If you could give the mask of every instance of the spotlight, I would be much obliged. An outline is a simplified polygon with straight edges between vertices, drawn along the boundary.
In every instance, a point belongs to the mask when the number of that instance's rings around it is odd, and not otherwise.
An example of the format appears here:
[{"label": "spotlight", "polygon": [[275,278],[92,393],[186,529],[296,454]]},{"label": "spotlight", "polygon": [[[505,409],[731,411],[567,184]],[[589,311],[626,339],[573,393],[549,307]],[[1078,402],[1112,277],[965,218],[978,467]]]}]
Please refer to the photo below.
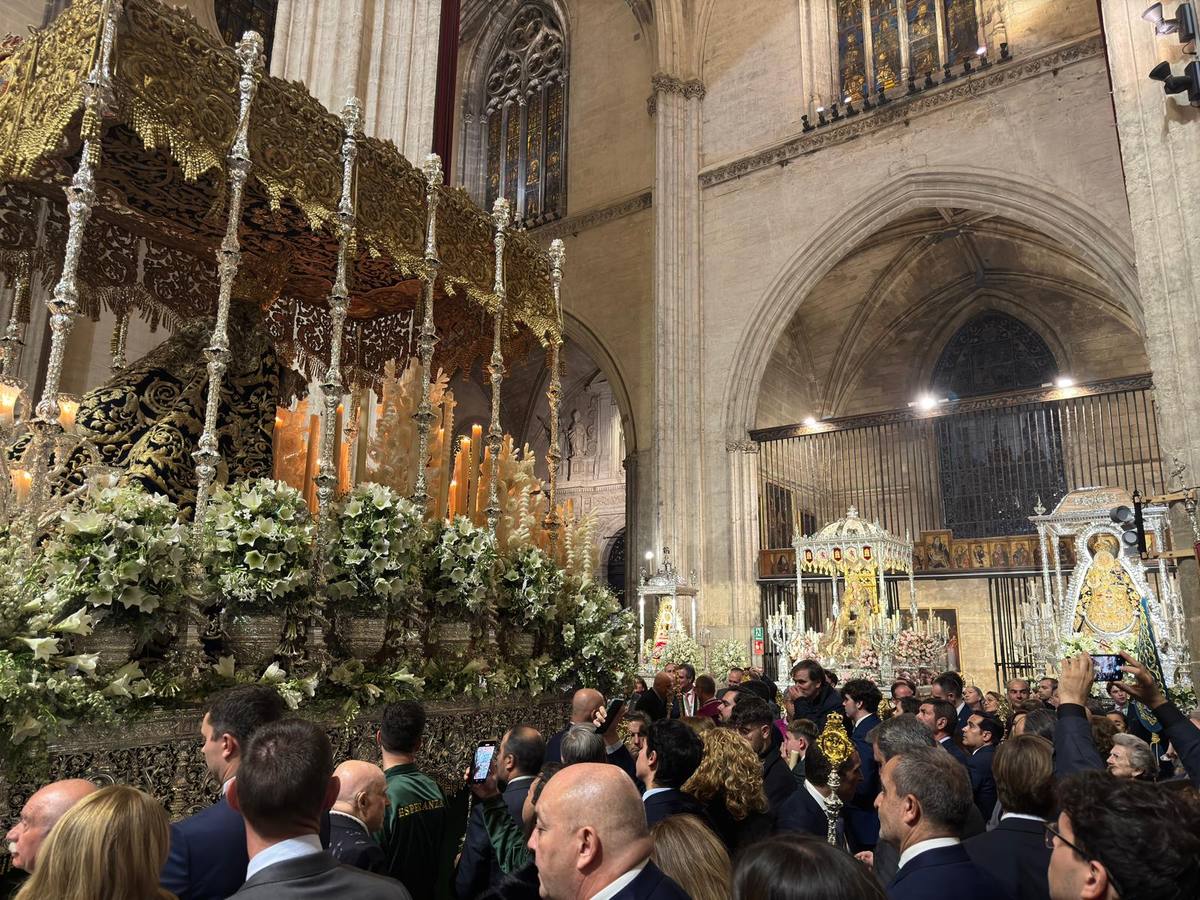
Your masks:
[{"label": "spotlight", "polygon": [[933,396],[929,394],[924,394],[917,398],[915,404],[920,411],[929,411],[937,407],[939,401]]},{"label": "spotlight", "polygon": [[866,87],[864,86],[861,92],[862,107],[864,111],[868,111],[874,108],[874,104],[871,101]]},{"label": "spotlight", "polygon": [[987,51],[987,46],[981,46],[977,48],[976,55],[981,57],[986,55]]},{"label": "spotlight", "polygon": [[951,81],[957,78],[952,71],[952,63],[948,62],[943,65],[943,83]]},{"label": "spotlight", "polygon": [[1173,34],[1178,34],[1179,42],[1186,45],[1194,41],[1196,36],[1196,13],[1192,3],[1188,2],[1176,6],[1175,19],[1165,19],[1162,2],[1154,4],[1143,13],[1142,18],[1148,22],[1154,25],[1156,34],[1162,36]]},{"label": "spotlight", "polygon": [[1059,376],[1054,383],[1055,387],[1062,389],[1074,387],[1076,381],[1068,376]]},{"label": "spotlight", "polygon": [[1151,79],[1162,83],[1165,93],[1170,95],[1187,92],[1190,105],[1200,107],[1200,62],[1194,61],[1185,66],[1185,75],[1178,76],[1173,74],[1170,63],[1164,61],[1156,66],[1148,75]]},{"label": "spotlight", "polygon": [[827,121],[825,115],[825,108],[822,106],[817,108],[818,121],[817,126],[823,126],[827,124]]},{"label": "spotlight", "polygon": [[915,72],[910,72],[908,78],[907,93],[911,95],[918,93],[918,88],[916,87],[915,80],[916,76]]},{"label": "spotlight", "polygon": [[804,419],[802,424],[807,428],[811,428],[815,427],[818,423],[815,417],[809,416]]},{"label": "spotlight", "polygon": [[644,555],[647,562],[651,561],[653,559],[654,555],[653,551],[647,550]]},{"label": "spotlight", "polygon": [[1122,527],[1121,543],[1123,552],[1127,555],[1133,557],[1139,557],[1146,552],[1146,542],[1141,497],[1140,492],[1135,491],[1133,495],[1133,508],[1123,505],[1111,510],[1110,519]]},{"label": "spotlight", "polygon": [[845,115],[847,118],[852,117],[857,115],[859,111],[854,108],[853,105],[852,98],[848,96],[844,98],[845,111]]},{"label": "spotlight", "polygon": [[843,118],[839,108],[838,102],[834,101],[831,106],[831,121],[835,122],[839,121]]}]

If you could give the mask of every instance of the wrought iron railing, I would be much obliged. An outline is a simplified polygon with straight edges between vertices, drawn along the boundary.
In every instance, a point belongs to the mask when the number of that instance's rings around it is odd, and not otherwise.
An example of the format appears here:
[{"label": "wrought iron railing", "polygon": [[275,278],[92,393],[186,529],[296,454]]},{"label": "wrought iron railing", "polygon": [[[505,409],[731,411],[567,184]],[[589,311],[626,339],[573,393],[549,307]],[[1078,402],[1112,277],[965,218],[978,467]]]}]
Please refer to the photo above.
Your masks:
[{"label": "wrought iron railing", "polygon": [[1165,482],[1150,376],[1138,376],[1059,389],[1034,390],[944,403],[927,412],[908,409],[822,422],[814,426],[789,426],[750,432],[758,447],[760,577],[782,577],[795,570],[788,549],[797,530],[807,533],[844,515],[851,505],[898,536],[950,530],[958,540],[1031,533],[1028,520],[1039,500],[1049,509],[1067,492],[1082,486],[1103,485],[1159,494]]}]

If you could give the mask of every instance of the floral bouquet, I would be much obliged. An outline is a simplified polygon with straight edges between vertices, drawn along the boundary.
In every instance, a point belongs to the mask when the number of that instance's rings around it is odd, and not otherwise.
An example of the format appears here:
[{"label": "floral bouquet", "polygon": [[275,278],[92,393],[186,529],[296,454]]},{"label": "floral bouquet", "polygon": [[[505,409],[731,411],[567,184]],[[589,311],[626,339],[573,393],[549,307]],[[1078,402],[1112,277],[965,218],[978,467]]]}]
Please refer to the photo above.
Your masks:
[{"label": "floral bouquet", "polygon": [[460,516],[449,522],[435,523],[433,527],[438,530],[426,560],[425,588],[431,595],[432,607],[444,611],[444,619],[474,619],[482,615],[491,615],[494,569],[497,563],[497,552],[494,537],[487,529],[474,525],[469,518]]},{"label": "floral bouquet", "polygon": [[931,664],[935,659],[939,649],[938,645],[931,637],[910,629],[904,629],[898,633],[895,654],[897,658],[909,664],[918,666]]},{"label": "floral bouquet", "polygon": [[667,640],[661,651],[661,661],[664,666],[669,663],[673,663],[677,665],[689,664],[698,671],[703,671],[703,651],[699,644],[682,630],[671,630],[668,634]]},{"label": "floral bouquet", "polygon": [[719,679],[724,678],[732,668],[745,668],[750,663],[744,642],[736,639],[726,639],[717,642],[710,651],[709,655],[710,663],[709,667],[714,676]]},{"label": "floral bouquet", "polygon": [[873,647],[865,647],[860,653],[855,663],[859,669],[872,670],[878,670],[880,666],[880,661],[878,652]]},{"label": "floral bouquet", "polygon": [[89,482],[81,505],[62,510],[55,533],[44,549],[45,578],[43,600],[47,608],[68,613],[84,610],[96,621],[107,620],[133,629],[138,647],[172,626],[169,621],[187,601],[185,570],[188,557],[188,530],[178,522],[178,508],[168,499],[131,485],[118,487],[105,479]]},{"label": "floral bouquet", "polygon": [[202,555],[211,587],[230,613],[239,615],[283,612],[288,607],[315,607],[311,567],[314,527],[302,495],[287,484],[269,479],[260,479],[219,489],[214,493],[204,526]]},{"label": "floral bouquet", "polygon": [[624,689],[635,665],[635,622],[631,612],[622,608],[613,594],[606,588],[593,581],[567,575],[559,598],[557,620],[562,623],[558,641],[553,643],[554,679],[557,684],[595,687],[604,692]]},{"label": "floral bouquet", "polygon": [[389,487],[372,483],[357,485],[334,509],[333,537],[326,568],[328,598],[336,602],[339,612],[382,616],[401,602],[411,607],[419,604],[427,534],[420,510]]}]

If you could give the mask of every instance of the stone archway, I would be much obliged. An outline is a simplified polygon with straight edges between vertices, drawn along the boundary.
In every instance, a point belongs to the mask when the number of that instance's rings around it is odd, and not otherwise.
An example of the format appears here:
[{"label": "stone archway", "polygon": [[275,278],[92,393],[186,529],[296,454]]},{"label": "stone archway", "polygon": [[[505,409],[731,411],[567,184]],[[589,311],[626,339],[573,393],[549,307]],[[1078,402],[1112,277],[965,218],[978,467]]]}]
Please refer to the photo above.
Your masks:
[{"label": "stone archway", "polygon": [[732,375],[725,392],[726,435],[729,441],[741,441],[754,423],[759,390],[769,358],[790,320],[820,279],[865,239],[906,214],[927,207],[951,207],[1005,216],[1043,233],[1075,252],[1111,287],[1114,297],[1124,307],[1140,333],[1146,333],[1137,288],[1133,249],[1108,224],[1098,220],[1083,201],[1061,195],[1053,196],[999,172],[974,169],[940,169],[906,173],[887,185],[862,194],[812,240],[793,255],[746,320],[730,369]]}]

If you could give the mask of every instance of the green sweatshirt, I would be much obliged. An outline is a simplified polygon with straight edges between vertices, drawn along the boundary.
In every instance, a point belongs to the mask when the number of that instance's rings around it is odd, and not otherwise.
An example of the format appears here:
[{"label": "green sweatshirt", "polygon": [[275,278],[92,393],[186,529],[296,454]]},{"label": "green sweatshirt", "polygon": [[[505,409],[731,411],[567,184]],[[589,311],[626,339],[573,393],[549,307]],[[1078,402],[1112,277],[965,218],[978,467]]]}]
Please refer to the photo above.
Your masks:
[{"label": "green sweatshirt", "polygon": [[523,867],[533,860],[532,854],[529,850],[523,831],[516,826],[502,797],[499,795],[482,801],[481,807],[485,828],[496,856],[499,867],[504,874],[510,874]]},{"label": "green sweatshirt", "polygon": [[386,874],[401,881],[415,898],[431,898],[437,894],[439,867],[446,823],[445,799],[439,787],[432,779],[418,771],[416,765],[409,763],[390,767],[385,772],[389,805],[385,816],[381,844],[385,854]]}]

